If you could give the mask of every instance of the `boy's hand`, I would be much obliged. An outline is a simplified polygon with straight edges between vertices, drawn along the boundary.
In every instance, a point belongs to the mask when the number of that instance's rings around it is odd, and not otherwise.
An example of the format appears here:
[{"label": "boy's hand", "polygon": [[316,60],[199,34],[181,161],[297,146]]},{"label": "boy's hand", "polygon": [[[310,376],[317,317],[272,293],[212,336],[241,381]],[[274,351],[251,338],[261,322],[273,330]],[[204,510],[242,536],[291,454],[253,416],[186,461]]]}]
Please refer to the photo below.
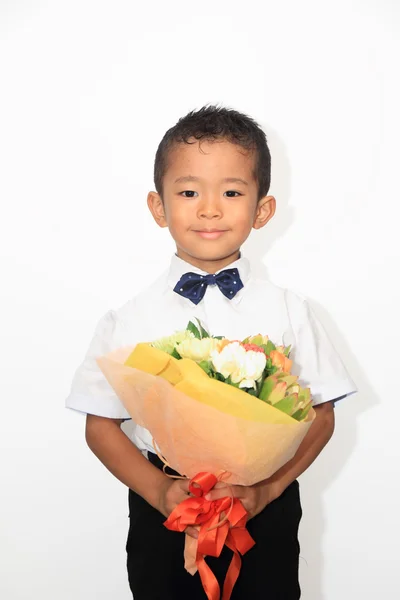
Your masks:
[{"label": "boy's hand", "polygon": [[[189,488],[189,480],[175,480],[167,477],[160,489],[158,506],[158,510],[165,516],[168,517],[178,504],[185,500],[187,500],[190,495]],[[194,527],[187,527],[185,533],[196,539],[198,538],[198,530]]]},{"label": "boy's hand", "polygon": [[218,484],[204,497],[208,500],[215,500],[233,495],[234,497],[239,499],[248,513],[248,520],[259,514],[263,509],[280,495],[277,483],[266,480],[252,486],[243,486],[237,485],[229,486],[223,483]]}]

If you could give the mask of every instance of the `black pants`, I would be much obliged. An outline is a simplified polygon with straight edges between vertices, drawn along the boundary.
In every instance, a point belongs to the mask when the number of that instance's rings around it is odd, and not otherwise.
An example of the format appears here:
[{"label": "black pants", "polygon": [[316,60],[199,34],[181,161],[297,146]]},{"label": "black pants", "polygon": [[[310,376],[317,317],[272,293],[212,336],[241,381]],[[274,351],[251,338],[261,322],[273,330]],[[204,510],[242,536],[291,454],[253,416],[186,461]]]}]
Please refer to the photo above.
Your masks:
[{"label": "black pants", "polygon": [[[299,494],[299,484],[295,480],[280,497],[269,505],[258,515],[248,522],[247,529],[257,544],[242,557],[242,568],[237,582],[232,593],[231,600],[298,600],[300,596],[298,573],[299,554],[298,529],[302,513]],[[135,600],[207,600],[198,573],[193,576],[185,571],[183,558],[185,534],[167,530],[163,524],[165,517],[152,507],[140,496],[129,489],[130,525],[126,547],[129,584]],[[209,557],[206,560],[219,582],[221,589],[232,555],[230,550],[225,546],[219,558]],[[163,467],[157,456],[149,453],[149,460],[159,468]]]}]

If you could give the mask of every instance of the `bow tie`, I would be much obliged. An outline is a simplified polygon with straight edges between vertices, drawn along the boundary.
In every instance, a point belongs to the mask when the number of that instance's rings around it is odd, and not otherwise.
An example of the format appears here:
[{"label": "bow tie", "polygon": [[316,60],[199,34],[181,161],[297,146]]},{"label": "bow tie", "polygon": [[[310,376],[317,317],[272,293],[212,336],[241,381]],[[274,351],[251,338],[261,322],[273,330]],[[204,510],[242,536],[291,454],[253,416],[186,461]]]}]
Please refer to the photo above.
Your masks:
[{"label": "bow tie", "polygon": [[203,299],[208,285],[217,285],[224,296],[231,300],[236,295],[238,291],[244,287],[239,275],[237,269],[227,269],[215,274],[201,275],[191,272],[184,274],[174,288],[174,291],[180,295],[191,300],[196,305]]}]

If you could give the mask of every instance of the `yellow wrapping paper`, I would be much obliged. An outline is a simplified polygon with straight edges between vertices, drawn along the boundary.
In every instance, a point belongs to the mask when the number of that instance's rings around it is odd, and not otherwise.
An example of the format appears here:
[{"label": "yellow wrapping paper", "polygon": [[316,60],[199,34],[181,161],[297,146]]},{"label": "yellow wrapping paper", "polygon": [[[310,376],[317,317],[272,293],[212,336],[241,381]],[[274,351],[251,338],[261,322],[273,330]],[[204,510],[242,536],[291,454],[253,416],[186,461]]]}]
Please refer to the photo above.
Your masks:
[{"label": "yellow wrapping paper", "polygon": [[146,344],[139,344],[135,347],[125,347],[97,359],[98,364],[110,384],[114,389],[135,423],[148,429],[156,443],[156,447],[172,468],[190,479],[200,471],[218,474],[225,472],[223,479],[226,483],[250,486],[269,477],[293,457],[315,417],[315,412],[311,409],[306,420],[300,423],[289,416],[243,391],[211,378],[193,361],[185,359],[177,360],[165,353]]}]

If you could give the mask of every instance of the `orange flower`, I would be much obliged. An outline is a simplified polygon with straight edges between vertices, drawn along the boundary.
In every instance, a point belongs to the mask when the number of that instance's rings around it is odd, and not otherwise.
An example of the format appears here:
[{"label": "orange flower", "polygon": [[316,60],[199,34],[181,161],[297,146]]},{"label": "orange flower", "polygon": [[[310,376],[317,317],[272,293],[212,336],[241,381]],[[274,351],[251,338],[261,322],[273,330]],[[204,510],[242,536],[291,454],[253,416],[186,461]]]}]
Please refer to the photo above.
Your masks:
[{"label": "orange flower", "polygon": [[225,347],[226,346],[233,342],[232,341],[226,338],[222,338],[224,339],[219,340],[218,350],[219,352],[223,350]]},{"label": "orange flower", "polygon": [[264,353],[265,354],[264,350],[259,346],[255,344],[249,343],[243,343],[242,345],[245,349],[247,351],[251,351]]},{"label": "orange flower", "polygon": [[292,361],[289,359],[282,353],[274,349],[269,355],[271,359],[272,363],[278,369],[278,373],[282,371],[289,374],[292,366]]}]

